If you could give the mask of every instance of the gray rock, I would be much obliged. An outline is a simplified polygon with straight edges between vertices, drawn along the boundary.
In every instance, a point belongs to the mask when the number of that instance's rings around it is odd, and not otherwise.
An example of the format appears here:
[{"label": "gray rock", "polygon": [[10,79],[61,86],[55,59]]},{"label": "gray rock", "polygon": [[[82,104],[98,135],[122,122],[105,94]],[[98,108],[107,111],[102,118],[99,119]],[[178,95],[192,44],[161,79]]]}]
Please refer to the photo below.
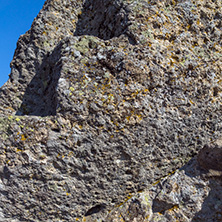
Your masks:
[{"label": "gray rock", "polygon": [[11,63],[11,73],[8,81],[0,90],[0,157],[1,171],[0,202],[1,216],[6,221],[93,221],[199,221],[221,220],[221,201],[216,194],[221,194],[220,144],[222,115],[221,114],[221,43],[220,39],[221,1],[208,1],[206,5],[203,1],[155,1],[117,0],[113,1],[93,0],[47,0],[39,14],[34,21],[30,30],[19,38],[14,57]]}]

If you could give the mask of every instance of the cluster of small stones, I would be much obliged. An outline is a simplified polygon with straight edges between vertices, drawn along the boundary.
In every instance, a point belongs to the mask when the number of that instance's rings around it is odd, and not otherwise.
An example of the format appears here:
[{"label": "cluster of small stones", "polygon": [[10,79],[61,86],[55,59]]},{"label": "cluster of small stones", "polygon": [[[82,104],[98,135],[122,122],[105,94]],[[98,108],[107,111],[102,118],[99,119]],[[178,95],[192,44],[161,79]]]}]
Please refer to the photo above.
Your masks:
[{"label": "cluster of small stones", "polygon": [[[222,23],[222,3],[218,0],[203,1],[179,0],[152,1],[124,0],[107,1],[103,0],[47,0],[28,32],[20,37],[11,66],[12,70],[8,81],[0,90],[0,177],[0,219],[6,221],[84,221],[189,221],[193,220],[209,221],[210,216],[220,219],[219,210],[209,213],[211,208],[207,206],[203,209],[207,195],[210,205],[214,201],[216,191],[222,193],[219,179],[209,179],[209,175],[221,175],[221,169],[211,169],[205,176],[201,176],[203,165],[211,166],[212,161],[220,162],[220,147],[215,148],[216,154],[208,155],[208,146],[204,148],[199,155],[197,164],[196,158],[179,171],[205,144],[212,144],[221,137],[222,115],[221,111]],[[217,207],[222,200],[218,200],[212,207]]]}]

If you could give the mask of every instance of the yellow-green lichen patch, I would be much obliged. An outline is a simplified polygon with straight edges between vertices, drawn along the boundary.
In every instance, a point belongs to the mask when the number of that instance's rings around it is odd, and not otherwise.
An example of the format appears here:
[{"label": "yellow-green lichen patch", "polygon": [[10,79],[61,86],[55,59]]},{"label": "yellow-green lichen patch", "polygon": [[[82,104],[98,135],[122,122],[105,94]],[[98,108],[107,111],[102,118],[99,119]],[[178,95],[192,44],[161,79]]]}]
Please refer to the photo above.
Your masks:
[{"label": "yellow-green lichen patch", "polygon": [[11,116],[6,117],[8,116],[4,117],[0,117],[0,127],[1,139],[6,140],[12,133],[10,125],[14,120],[14,118],[15,117]]},{"label": "yellow-green lichen patch", "polygon": [[103,45],[103,44],[98,38],[91,36],[84,36],[80,38],[78,42],[74,44],[74,48],[79,51],[84,55],[85,54],[90,50],[88,49],[93,49],[97,47],[99,45]]}]

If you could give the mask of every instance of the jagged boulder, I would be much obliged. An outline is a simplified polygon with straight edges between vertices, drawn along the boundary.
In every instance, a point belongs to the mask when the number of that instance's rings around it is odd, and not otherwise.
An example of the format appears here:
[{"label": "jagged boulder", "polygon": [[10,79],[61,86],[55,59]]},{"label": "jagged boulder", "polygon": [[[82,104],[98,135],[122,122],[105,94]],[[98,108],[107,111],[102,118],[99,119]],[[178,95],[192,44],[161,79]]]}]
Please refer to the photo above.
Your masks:
[{"label": "jagged boulder", "polygon": [[[205,145],[209,145],[221,137],[221,64],[222,60],[221,47],[221,1],[158,1],[116,0],[112,1],[98,0],[75,1],[71,0],[47,0],[29,31],[20,37],[11,66],[12,70],[8,81],[0,90],[0,121],[1,141],[0,160],[1,167],[0,196],[0,212],[1,220],[16,221],[120,221],[124,218],[128,221],[154,221],[161,212],[160,221],[173,221],[168,210],[179,210],[178,221],[191,221],[201,207],[194,207],[190,213],[188,208],[179,208],[186,195],[201,206],[206,195],[203,190],[196,187],[198,198],[191,198],[191,188],[193,183],[201,184],[201,176],[193,179],[181,172],[165,183],[171,184],[163,189],[166,194],[159,194],[161,188],[153,186],[162,178],[182,167]],[[184,181],[188,181],[187,194],[181,194],[181,189],[175,189],[180,193],[169,198],[173,181],[177,181],[184,188]],[[119,207],[126,199],[130,199],[123,211]],[[144,190],[148,193],[137,198],[136,194]],[[201,158],[207,156],[202,150]],[[119,213],[124,216],[118,218]]]}]

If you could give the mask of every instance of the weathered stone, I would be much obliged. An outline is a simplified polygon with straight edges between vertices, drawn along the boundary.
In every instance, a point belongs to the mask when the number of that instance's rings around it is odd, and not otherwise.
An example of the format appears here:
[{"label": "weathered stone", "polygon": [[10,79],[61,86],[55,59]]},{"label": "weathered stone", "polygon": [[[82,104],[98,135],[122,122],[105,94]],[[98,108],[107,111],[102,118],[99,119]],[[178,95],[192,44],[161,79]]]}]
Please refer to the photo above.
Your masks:
[{"label": "weathered stone", "polygon": [[[151,186],[150,188],[131,197],[119,206],[118,206],[107,215],[102,221],[110,221],[114,222],[127,221],[143,222],[148,221],[150,222],[159,221],[221,221],[221,202],[220,198],[222,194],[221,180],[211,180],[207,181],[199,175],[202,173],[199,167],[196,158],[193,158],[190,162],[181,169],[166,177]],[[87,217],[85,221],[97,221],[92,218]]]},{"label": "weathered stone", "polygon": [[[221,138],[221,66],[222,59],[221,50],[221,1],[179,1],[95,0],[47,0],[28,32],[19,38],[11,67],[10,78],[0,90],[0,145],[1,182],[0,187],[0,218],[5,221],[82,221],[193,221],[210,221],[210,217],[220,219],[220,200],[215,201],[216,192],[221,193],[221,180],[220,145],[218,138]],[[199,155],[189,162],[199,151]],[[207,147],[211,147],[209,156]]]}]

